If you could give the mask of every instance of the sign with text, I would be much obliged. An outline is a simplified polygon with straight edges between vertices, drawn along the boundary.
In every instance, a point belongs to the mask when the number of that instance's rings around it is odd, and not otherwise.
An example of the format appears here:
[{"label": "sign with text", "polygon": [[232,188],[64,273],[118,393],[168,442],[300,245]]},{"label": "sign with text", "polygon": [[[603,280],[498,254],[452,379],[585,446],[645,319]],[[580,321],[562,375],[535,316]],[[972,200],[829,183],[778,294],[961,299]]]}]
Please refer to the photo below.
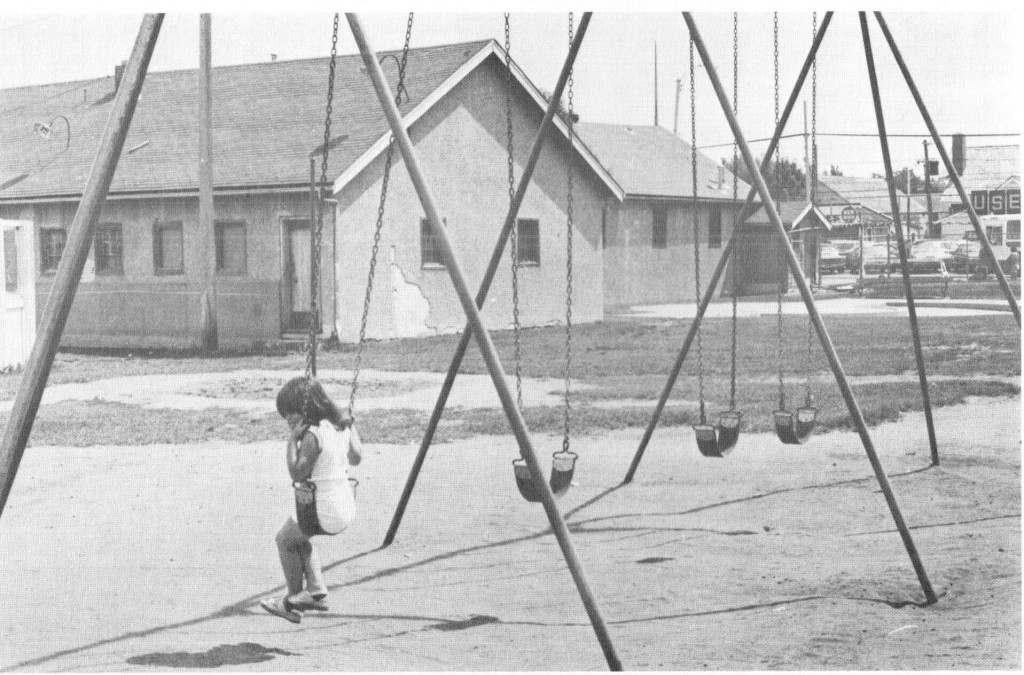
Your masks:
[{"label": "sign with text", "polygon": [[1020,199],[1020,189],[995,190],[976,190],[971,192],[970,197],[971,203],[978,215],[988,215],[1021,214]]},{"label": "sign with text", "polygon": [[862,212],[860,204],[825,204],[818,207],[826,217],[830,224],[841,226],[856,225],[860,225],[862,221]]}]

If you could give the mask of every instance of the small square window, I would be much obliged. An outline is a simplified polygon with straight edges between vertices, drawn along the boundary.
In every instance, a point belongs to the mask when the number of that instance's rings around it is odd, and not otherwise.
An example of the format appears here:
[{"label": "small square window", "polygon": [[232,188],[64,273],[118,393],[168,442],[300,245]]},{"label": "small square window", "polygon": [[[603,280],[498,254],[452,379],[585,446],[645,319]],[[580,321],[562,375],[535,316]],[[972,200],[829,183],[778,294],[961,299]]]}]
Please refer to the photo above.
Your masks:
[{"label": "small square window", "polygon": [[99,223],[94,239],[95,268],[96,274],[116,275],[123,274],[123,250],[122,227],[120,223]]},{"label": "small square window", "polygon": [[714,205],[710,207],[708,227],[708,248],[721,248],[722,244],[722,212],[720,206]]},{"label": "small square window", "polygon": [[535,219],[519,219],[517,222],[517,245],[518,261],[520,266],[527,266],[531,265],[535,266],[540,264],[540,253],[539,220]]},{"label": "small square window", "polygon": [[156,274],[183,274],[183,230],[181,222],[157,222],[153,228],[153,248],[154,270]]},{"label": "small square window", "polygon": [[654,207],[652,213],[652,248],[657,249],[663,249],[667,248],[667,209],[663,207]]},{"label": "small square window", "polygon": [[246,271],[246,228],[244,222],[236,221],[217,221],[215,225],[216,231],[216,264],[217,272],[228,275],[244,275]]},{"label": "small square window", "polygon": [[16,293],[18,290],[18,264],[17,247],[16,230],[12,229],[6,229],[3,233],[3,239],[5,274],[5,290],[10,293]]},{"label": "small square window", "polygon": [[[426,218],[422,218],[420,231],[421,249],[421,267],[445,267],[443,251],[439,236],[435,234],[429,222]],[[445,226],[448,225],[445,218],[443,222]]]},{"label": "small square window", "polygon": [[66,241],[66,233],[63,229],[51,228],[44,228],[40,230],[40,260],[41,272],[46,273],[52,273],[56,271],[64,249]]}]

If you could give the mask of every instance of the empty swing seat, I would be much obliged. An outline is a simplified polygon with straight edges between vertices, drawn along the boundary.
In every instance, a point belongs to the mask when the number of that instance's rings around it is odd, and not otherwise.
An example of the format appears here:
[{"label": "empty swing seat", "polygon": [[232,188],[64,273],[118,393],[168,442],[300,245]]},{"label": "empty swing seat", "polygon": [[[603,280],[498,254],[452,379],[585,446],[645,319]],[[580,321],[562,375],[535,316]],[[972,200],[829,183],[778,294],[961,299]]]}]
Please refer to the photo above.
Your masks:
[{"label": "empty swing seat", "polygon": [[795,445],[804,443],[813,431],[815,424],[817,409],[808,406],[798,408],[795,415],[787,410],[779,410],[774,412],[774,423],[777,436],[782,443]]},{"label": "empty swing seat", "polygon": [[700,453],[707,457],[724,457],[735,447],[739,436],[743,414],[735,411],[730,411],[721,414],[717,425],[705,424],[694,425],[695,436]]},{"label": "empty swing seat", "polygon": [[[578,457],[575,453],[567,451],[553,453],[552,469],[549,483],[551,490],[555,497],[560,497],[565,494],[570,486],[574,473],[575,464]],[[530,469],[523,458],[513,460],[514,473],[519,492],[527,502],[542,502],[541,493],[533,479]]]}]

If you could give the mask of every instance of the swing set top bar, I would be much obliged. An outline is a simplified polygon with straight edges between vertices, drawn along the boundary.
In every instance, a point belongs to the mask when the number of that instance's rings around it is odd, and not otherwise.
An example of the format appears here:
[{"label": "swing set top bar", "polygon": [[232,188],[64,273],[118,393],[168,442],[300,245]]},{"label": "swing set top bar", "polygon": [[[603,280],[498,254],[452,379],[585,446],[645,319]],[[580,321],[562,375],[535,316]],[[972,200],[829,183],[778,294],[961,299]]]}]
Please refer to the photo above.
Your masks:
[{"label": "swing set top bar", "polygon": [[91,245],[95,228],[108,193],[133,116],[164,16],[160,14],[146,14],[143,19],[120,85],[117,91],[89,177],[68,234],[67,243],[56,272],[51,290],[38,328],[37,337],[25,368],[0,447],[0,515],[2,515],[30,434]]},{"label": "swing set top bar", "polygon": [[346,17],[381,105],[404,160],[429,224],[441,247],[449,274],[464,310],[473,328],[473,333],[509,422],[519,445],[521,454],[529,466],[553,531],[577,587],[610,669],[621,670],[622,666],[570,538],[568,529],[543,474],[529,437],[525,422],[515,403],[491,337],[485,326],[444,227],[435,199],[425,178],[412,142],[403,126],[400,114],[393,100],[383,72],[357,15],[347,12]]}]

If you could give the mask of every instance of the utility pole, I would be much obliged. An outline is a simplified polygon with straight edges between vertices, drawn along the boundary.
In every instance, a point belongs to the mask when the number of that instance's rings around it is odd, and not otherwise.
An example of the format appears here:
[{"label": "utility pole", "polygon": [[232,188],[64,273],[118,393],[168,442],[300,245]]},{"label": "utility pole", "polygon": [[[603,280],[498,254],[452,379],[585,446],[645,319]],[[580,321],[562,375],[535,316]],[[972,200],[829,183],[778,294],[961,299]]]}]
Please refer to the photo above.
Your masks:
[{"label": "utility pole", "polygon": [[673,134],[678,136],[678,121],[679,103],[682,84],[681,78],[677,78],[675,92],[675,106],[674,119]]},{"label": "utility pole", "polygon": [[656,40],[654,46],[654,125],[658,126],[659,122],[658,113],[658,69],[657,46]]},{"label": "utility pole", "polygon": [[209,352],[218,349],[216,282],[216,239],[214,231],[212,109],[211,64],[212,57],[211,14],[204,13],[200,15],[199,94],[199,144],[198,170],[199,186],[199,226],[205,251],[205,286],[201,299],[201,334],[202,350]]},{"label": "utility pole", "polygon": [[931,167],[929,159],[928,148],[929,144],[927,139],[923,140],[924,154],[924,160],[925,169],[924,174],[926,201],[928,210],[927,219],[928,224],[927,237],[933,236],[933,232],[934,226],[932,204],[930,190],[930,181]]}]

